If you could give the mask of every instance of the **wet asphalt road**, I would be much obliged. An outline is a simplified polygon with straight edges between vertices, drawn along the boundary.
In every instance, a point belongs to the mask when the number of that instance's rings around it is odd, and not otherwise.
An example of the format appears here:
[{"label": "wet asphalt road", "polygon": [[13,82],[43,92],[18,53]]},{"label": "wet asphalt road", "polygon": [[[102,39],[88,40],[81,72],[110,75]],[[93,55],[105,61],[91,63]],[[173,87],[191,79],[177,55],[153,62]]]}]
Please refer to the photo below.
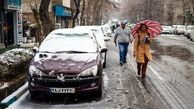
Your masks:
[{"label": "wet asphalt road", "polygon": [[194,51],[193,46],[194,48],[194,42],[189,41],[189,40],[182,36],[161,36],[160,38],[153,43],[152,47],[154,51],[155,62],[150,63],[150,70],[152,70],[153,71],[149,74],[152,75],[155,69],[155,74],[157,71],[157,77],[158,75],[159,79],[152,79],[153,82],[159,91],[162,93],[163,97],[165,97],[166,101],[170,104],[172,108],[177,109],[194,109],[194,57]]},{"label": "wet asphalt road", "polygon": [[108,49],[109,49],[107,57],[107,67],[104,71],[104,97],[101,99],[92,95],[79,95],[67,96],[69,97],[58,95],[41,98],[32,98],[27,91],[19,100],[9,107],[9,109],[60,109],[64,108],[69,109],[193,109],[194,107],[194,60],[194,49],[192,49],[194,43],[190,41],[183,37],[177,36],[161,36],[155,40],[152,45],[154,58],[154,61],[149,63],[146,80],[142,80],[136,77],[136,64],[131,54],[131,45],[129,48],[128,63],[123,65],[124,66],[119,66],[118,57],[118,50],[112,42],[112,40],[108,42]]}]

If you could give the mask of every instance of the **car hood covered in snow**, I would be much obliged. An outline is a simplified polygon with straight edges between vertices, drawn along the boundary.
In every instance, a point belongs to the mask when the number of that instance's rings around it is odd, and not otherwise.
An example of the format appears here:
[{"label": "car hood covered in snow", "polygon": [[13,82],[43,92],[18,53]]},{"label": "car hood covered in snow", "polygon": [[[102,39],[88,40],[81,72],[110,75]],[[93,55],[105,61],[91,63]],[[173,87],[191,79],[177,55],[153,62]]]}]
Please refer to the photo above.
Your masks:
[{"label": "car hood covered in snow", "polygon": [[64,53],[57,54],[45,53],[37,53],[32,61],[31,65],[33,65],[40,70],[46,74],[51,73],[63,73],[69,75],[71,75],[78,74],[87,69],[98,64],[99,63],[98,61],[100,60],[98,54],[96,53],[76,53],[72,54]]}]

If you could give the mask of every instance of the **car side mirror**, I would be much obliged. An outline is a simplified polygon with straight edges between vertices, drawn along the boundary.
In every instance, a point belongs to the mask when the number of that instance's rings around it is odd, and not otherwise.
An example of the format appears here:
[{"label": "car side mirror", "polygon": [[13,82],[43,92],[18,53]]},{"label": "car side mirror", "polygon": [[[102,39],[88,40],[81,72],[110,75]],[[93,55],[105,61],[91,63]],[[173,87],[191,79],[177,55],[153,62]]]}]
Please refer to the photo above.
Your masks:
[{"label": "car side mirror", "polygon": [[103,53],[105,53],[109,50],[107,48],[103,48],[103,50],[102,48],[100,52]]},{"label": "car side mirror", "polygon": [[37,48],[36,46],[32,48],[32,52],[35,54],[39,51],[38,46]]}]

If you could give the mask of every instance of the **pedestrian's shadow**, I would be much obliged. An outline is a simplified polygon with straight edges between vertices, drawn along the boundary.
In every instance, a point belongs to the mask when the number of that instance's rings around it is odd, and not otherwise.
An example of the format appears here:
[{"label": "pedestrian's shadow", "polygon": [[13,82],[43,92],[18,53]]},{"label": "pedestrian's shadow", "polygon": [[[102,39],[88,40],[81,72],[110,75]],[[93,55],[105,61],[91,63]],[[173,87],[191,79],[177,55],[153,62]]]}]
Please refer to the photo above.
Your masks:
[{"label": "pedestrian's shadow", "polygon": [[139,77],[138,78],[138,79],[144,88],[145,88],[146,92],[150,93],[150,89],[148,89],[152,87],[150,85],[149,82],[150,84],[150,79],[151,78],[147,77],[144,79],[143,79]]}]

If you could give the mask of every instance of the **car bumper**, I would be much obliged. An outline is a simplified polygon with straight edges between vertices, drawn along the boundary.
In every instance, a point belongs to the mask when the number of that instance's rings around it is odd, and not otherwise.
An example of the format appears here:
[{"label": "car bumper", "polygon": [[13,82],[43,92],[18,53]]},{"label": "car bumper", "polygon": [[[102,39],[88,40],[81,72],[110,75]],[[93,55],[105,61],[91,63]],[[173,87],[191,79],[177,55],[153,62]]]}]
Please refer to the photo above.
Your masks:
[{"label": "car bumper", "polygon": [[36,78],[30,77],[29,80],[29,90],[33,92],[44,92],[51,93],[50,90],[50,88],[73,88],[75,89],[75,93],[85,92],[89,92],[96,91],[100,88],[101,84],[101,77],[99,76],[95,76],[97,77],[91,77],[75,79],[64,79],[63,81],[56,79],[46,79]]}]

